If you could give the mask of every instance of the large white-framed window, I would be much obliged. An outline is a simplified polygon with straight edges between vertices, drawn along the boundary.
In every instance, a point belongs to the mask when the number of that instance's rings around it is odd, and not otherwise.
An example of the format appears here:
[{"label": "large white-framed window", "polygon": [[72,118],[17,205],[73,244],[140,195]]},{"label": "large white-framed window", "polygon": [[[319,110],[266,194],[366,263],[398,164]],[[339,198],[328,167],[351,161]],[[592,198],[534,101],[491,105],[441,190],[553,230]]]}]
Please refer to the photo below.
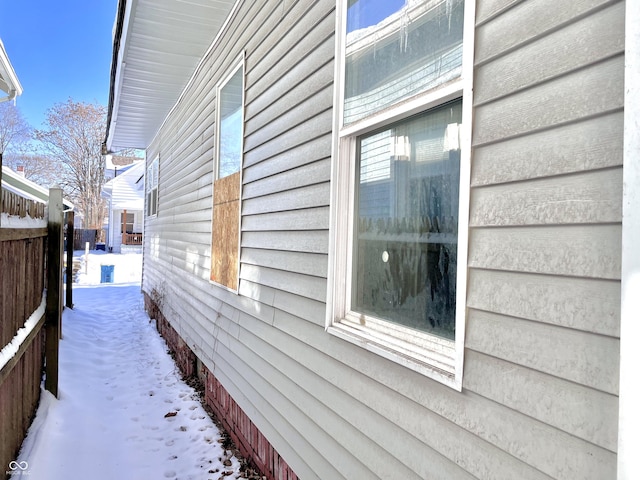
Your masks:
[{"label": "large white-framed window", "polygon": [[337,11],[336,82],[331,210],[331,222],[327,328],[328,332],[460,390],[463,366],[469,195],[474,2],[470,0],[338,0]]},{"label": "large white-framed window", "polygon": [[146,177],[146,210],[147,216],[153,216],[157,215],[158,207],[158,191],[159,169],[159,158],[158,156],[147,166]]},{"label": "large white-framed window", "polygon": [[211,262],[210,280],[215,283],[237,293],[239,280],[240,236],[241,199],[244,123],[244,52],[238,61],[216,87],[216,129],[214,169]]}]

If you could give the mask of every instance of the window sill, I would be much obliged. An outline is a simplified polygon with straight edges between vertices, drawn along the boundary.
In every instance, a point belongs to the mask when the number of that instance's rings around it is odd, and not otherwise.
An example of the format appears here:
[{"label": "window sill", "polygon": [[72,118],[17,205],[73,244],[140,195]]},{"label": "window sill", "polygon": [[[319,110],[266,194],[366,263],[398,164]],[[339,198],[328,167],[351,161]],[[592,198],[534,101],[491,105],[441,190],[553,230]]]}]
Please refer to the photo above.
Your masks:
[{"label": "window sill", "polygon": [[328,333],[365,349],[369,351],[455,389],[461,392],[461,372],[456,374],[457,355],[455,342],[401,327],[388,324],[384,328],[388,330],[395,330],[399,335],[391,336],[381,328],[369,327],[348,319],[336,322],[327,328]]}]

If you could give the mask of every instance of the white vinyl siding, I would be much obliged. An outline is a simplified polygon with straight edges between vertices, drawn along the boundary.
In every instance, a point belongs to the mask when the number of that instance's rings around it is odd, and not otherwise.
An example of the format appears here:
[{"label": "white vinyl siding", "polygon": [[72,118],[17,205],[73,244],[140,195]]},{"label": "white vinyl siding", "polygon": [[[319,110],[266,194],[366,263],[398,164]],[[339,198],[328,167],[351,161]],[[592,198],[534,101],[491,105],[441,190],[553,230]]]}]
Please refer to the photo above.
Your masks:
[{"label": "white vinyl siding", "polygon": [[[615,478],[616,464],[621,213],[623,22],[624,2],[597,0],[477,0],[476,46],[469,247],[464,377],[461,392],[325,331],[329,267],[336,12],[333,0],[241,3],[147,151],[151,159],[162,151],[158,189],[163,204],[156,217],[146,217],[143,290],[160,295],[167,319],[301,479],[330,479],[562,480]],[[246,56],[240,276],[237,294],[209,283],[215,124],[215,88],[244,49]]]}]

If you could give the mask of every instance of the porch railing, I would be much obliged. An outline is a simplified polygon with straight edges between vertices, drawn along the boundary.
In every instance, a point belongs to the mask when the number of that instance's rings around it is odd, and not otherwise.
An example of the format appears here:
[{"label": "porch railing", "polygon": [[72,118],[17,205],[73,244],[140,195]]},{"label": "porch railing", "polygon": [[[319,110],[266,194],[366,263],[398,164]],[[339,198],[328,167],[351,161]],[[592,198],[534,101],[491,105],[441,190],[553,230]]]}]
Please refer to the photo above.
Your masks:
[{"label": "porch railing", "polygon": [[125,233],[123,234],[122,235],[122,244],[125,245],[142,245],[143,235],[142,233]]}]

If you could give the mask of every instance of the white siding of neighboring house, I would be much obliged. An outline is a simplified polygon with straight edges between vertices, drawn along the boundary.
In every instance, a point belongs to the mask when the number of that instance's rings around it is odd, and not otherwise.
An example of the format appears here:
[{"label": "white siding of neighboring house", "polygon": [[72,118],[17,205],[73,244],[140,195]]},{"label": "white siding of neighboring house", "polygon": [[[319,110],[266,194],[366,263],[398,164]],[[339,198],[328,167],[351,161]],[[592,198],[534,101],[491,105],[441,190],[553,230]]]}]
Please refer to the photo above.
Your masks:
[{"label": "white siding of neighboring house", "polygon": [[[122,226],[121,222],[123,210],[115,209],[111,211],[110,219],[109,238],[108,244],[113,250],[113,252],[121,252],[122,240],[122,233],[121,235]],[[134,215],[134,220],[133,233],[140,233],[143,231],[144,217],[142,210],[127,210],[126,213]]]},{"label": "white siding of neighboring house", "polygon": [[[624,3],[598,0],[478,0],[477,6],[476,54],[466,347],[462,393],[325,333],[333,100],[335,1],[243,2],[146,153],[150,159],[160,155],[158,216],[146,218],[143,290],[161,301],[164,315],[301,479],[401,478],[406,479],[614,479],[616,470],[620,293],[620,260]],[[215,87],[244,50],[246,54],[246,93],[240,286],[238,295],[209,283],[215,103]]]},{"label": "white siding of neighboring house", "polygon": [[114,252],[119,252],[122,241],[121,231],[122,229],[122,219],[121,215],[125,210],[129,213],[134,213],[134,232],[141,233],[143,229],[144,215],[143,216],[144,204],[144,177],[145,167],[144,162],[140,162],[122,172],[108,183],[104,188],[108,193],[109,217],[109,229],[107,246],[112,248]]}]

